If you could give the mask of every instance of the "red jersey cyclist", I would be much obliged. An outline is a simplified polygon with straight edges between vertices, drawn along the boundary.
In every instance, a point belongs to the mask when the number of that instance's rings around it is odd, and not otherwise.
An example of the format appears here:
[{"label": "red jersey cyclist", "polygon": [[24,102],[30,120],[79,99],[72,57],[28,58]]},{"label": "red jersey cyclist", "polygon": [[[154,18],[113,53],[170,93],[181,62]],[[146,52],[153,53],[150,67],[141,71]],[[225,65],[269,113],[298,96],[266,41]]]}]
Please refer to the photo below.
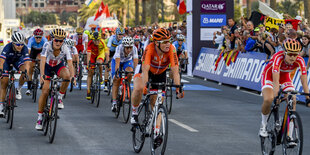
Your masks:
[{"label": "red jersey cyclist", "polygon": [[[285,91],[294,91],[295,89],[292,81],[290,77],[290,73],[299,66],[301,73],[300,77],[303,89],[305,93],[309,93],[307,81],[307,72],[305,64],[304,59],[298,55],[302,47],[298,41],[294,39],[286,39],[283,44],[285,51],[280,51],[273,55],[270,61],[265,68],[262,74],[262,79],[261,79],[263,99],[262,112],[262,119],[261,126],[259,131],[259,135],[267,138],[268,134],[266,130],[267,120],[270,112],[270,108],[272,103],[274,99],[278,94],[280,87]],[[296,110],[296,97],[294,97],[293,109]],[[292,129],[290,128],[294,126],[290,124],[289,135],[291,137]],[[308,95],[306,100],[307,104],[310,102]],[[295,144],[290,144],[291,146]],[[291,143],[295,142],[290,142]]]}]

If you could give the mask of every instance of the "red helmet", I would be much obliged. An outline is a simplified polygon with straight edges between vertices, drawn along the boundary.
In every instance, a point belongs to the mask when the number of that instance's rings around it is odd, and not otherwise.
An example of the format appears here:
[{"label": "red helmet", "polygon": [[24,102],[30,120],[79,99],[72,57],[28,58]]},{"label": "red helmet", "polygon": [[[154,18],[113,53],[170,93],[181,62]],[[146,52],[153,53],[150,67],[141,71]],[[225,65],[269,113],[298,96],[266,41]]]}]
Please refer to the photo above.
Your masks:
[{"label": "red helmet", "polygon": [[38,28],[38,29],[35,30],[33,34],[35,36],[43,36],[43,31],[42,30]]},{"label": "red helmet", "polygon": [[135,35],[133,39],[135,40],[133,41],[141,41],[141,39],[139,35]]}]

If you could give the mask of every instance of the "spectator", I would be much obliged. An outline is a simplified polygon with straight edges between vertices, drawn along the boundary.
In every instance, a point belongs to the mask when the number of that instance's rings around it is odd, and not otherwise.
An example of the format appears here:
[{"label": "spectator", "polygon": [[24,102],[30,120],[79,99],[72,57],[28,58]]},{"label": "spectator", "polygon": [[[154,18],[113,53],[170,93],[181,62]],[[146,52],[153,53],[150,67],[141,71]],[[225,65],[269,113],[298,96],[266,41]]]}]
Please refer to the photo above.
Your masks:
[{"label": "spectator", "polygon": [[278,44],[277,45],[279,46],[275,47],[276,48],[276,52],[283,51],[284,51],[283,44],[283,43],[286,38],[284,34],[279,34],[278,38],[277,41],[278,39]]},{"label": "spectator", "polygon": [[300,56],[305,57],[309,57],[310,47],[310,36],[308,35],[304,35],[302,38],[302,44],[301,44],[303,48],[302,49],[301,54],[300,52]]},{"label": "spectator", "polygon": [[288,29],[286,33],[286,38],[295,39],[297,38],[297,34],[296,30],[292,29]]},{"label": "spectator", "polygon": [[270,60],[271,56],[275,53],[275,49],[272,45],[267,39],[269,36],[267,33],[263,33],[259,35],[258,38],[259,41],[262,45],[262,50],[263,50],[262,52],[267,54],[266,62]]},{"label": "spectator", "polygon": [[233,49],[233,53],[235,53],[241,51],[241,50],[243,46],[240,34],[241,30],[237,29],[235,29],[234,32],[235,39],[235,43],[234,48],[231,49]]},{"label": "spectator", "polygon": [[249,32],[251,36],[255,36],[254,27],[254,26],[252,21],[248,21],[247,24],[247,29]]},{"label": "spectator", "polygon": [[231,46],[230,44],[231,49],[234,49],[235,47],[235,41],[234,32],[237,28],[236,23],[234,20],[235,19],[229,18],[228,19],[228,25],[230,29],[229,34],[227,37],[228,37],[231,43]]},{"label": "spectator", "polygon": [[278,30],[276,28],[272,28],[270,29],[271,39],[268,41],[275,47],[279,46],[278,45],[278,38],[277,40],[278,36]]},{"label": "spectator", "polygon": [[223,43],[224,36],[223,31],[224,27],[222,25],[221,32],[217,31],[218,32],[214,32],[213,36],[214,34],[213,40],[213,44],[215,44],[216,48],[220,49],[222,47]]},{"label": "spectator", "polygon": [[244,50],[247,51],[252,51],[253,48],[256,42],[256,41],[251,38],[250,36],[251,36],[249,31],[247,30],[246,29],[243,33],[244,41],[245,39],[246,43]]}]

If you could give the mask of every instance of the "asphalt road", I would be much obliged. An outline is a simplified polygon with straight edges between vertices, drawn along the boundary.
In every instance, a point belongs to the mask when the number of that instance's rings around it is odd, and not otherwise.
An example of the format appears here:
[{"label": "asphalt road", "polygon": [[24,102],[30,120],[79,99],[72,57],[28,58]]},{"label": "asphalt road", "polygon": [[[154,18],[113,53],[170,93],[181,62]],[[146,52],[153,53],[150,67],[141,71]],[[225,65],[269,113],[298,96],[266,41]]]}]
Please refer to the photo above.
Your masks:
[{"label": "asphalt road", "polygon": [[[260,144],[258,133],[261,117],[260,112],[262,100],[261,96],[238,90],[233,87],[223,85],[221,86],[214,82],[206,81],[196,78],[183,77],[186,82],[185,98],[180,100],[174,100],[172,112],[169,116],[169,134],[166,154],[171,155],[244,155],[256,155],[260,154]],[[131,130],[130,132],[131,124],[123,124],[121,119],[116,119],[110,109],[110,98],[103,93],[101,97],[102,102],[98,108],[85,99],[86,95],[86,90],[75,90],[64,99],[65,108],[59,112],[60,117],[57,128],[55,140],[53,144],[48,143],[48,137],[43,136],[43,133],[35,130],[35,124],[37,117],[37,103],[32,102],[31,97],[24,95],[25,89],[23,89],[23,99],[16,102],[18,106],[15,110],[15,118],[13,129],[9,130],[7,125],[4,121],[4,119],[0,119],[0,155],[31,154],[31,155],[42,154],[65,154],[84,155],[88,154],[119,155],[126,155],[135,154],[132,147]],[[303,154],[310,154],[310,135],[308,131],[310,128],[310,118],[309,114],[310,110],[304,106],[298,105],[298,111],[302,118],[304,133],[304,150]],[[140,154],[150,154],[150,142],[147,138],[144,147]],[[278,146],[276,154],[281,154],[281,146]]]}]

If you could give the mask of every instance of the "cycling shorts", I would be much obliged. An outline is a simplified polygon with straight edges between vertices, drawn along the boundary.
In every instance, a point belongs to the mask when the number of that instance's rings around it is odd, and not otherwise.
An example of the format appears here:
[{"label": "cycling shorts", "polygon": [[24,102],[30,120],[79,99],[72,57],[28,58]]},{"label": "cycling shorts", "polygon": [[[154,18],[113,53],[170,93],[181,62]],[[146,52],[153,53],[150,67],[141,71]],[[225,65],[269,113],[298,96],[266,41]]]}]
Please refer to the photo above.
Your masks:
[{"label": "cycling shorts", "polygon": [[[166,83],[166,70],[161,73],[159,74],[153,74],[150,70],[148,73],[148,81],[151,82],[158,83],[162,83],[162,82]],[[141,77],[142,73],[142,65],[137,65],[136,70],[135,68],[135,73],[134,78],[139,77]],[[153,86],[151,85],[150,89],[158,89],[158,87],[157,86]],[[163,92],[165,89],[166,88],[162,88]]]},{"label": "cycling shorts", "polygon": [[[102,61],[103,62],[104,62],[105,54],[106,53],[102,53],[96,57],[91,56],[90,61],[92,63],[96,63],[97,61],[97,60],[101,59]],[[93,69],[96,67],[93,65],[91,65],[91,68]]]},{"label": "cycling shorts", "polygon": [[62,62],[57,65],[53,67],[49,66],[51,65],[45,64],[45,69],[44,73],[47,77],[48,76],[52,77],[54,72],[55,73],[56,73],[58,77],[59,75],[61,70],[67,67],[65,66],[64,62]]},{"label": "cycling shorts", "polygon": [[[121,61],[120,64],[119,70],[124,70],[129,67],[133,69],[134,68],[133,63],[133,61],[131,60],[127,61],[122,63]],[[111,70],[112,78],[114,78],[116,70],[115,69],[115,64],[116,66],[115,61],[115,59],[112,59],[111,64]],[[119,74],[119,78],[121,75],[122,74]]]},{"label": "cycling shorts", "polygon": [[109,56],[110,60],[112,60],[114,56],[115,52],[116,51],[109,51]]},{"label": "cycling shorts", "polygon": [[38,55],[42,52],[42,48],[41,50],[37,50],[32,48],[30,54],[29,58],[30,57],[32,59],[36,59]]},{"label": "cycling shorts", "polygon": [[[290,72],[280,72],[280,76],[279,83],[283,91],[294,91],[295,89],[295,88],[292,81],[290,77]],[[265,68],[262,74],[261,83],[262,87],[262,91],[265,88],[273,88],[273,82],[272,69],[272,65],[267,68]]]},{"label": "cycling shorts", "polygon": [[[3,71],[9,71],[13,69],[14,68],[10,67],[10,66],[12,63],[14,67],[16,70],[20,70],[19,69],[23,64],[24,66],[25,59],[24,61],[24,57],[21,57],[17,60],[19,61],[12,61],[8,62],[6,59],[3,65]],[[8,77],[8,73],[3,73],[4,78],[5,77]]]}]

